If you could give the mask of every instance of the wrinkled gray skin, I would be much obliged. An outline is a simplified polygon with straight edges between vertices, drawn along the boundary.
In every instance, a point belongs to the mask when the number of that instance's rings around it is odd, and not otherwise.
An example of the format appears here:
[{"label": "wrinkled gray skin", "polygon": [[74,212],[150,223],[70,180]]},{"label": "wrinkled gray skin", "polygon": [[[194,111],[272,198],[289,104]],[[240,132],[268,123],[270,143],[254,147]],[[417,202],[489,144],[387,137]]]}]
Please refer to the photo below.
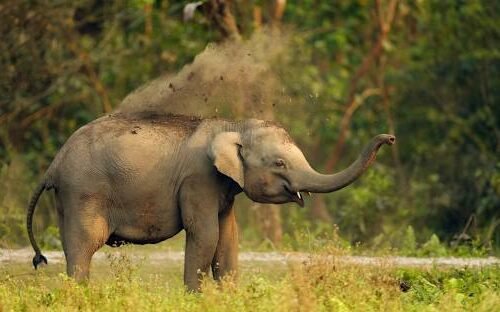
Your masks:
[{"label": "wrinkled gray skin", "polygon": [[32,231],[32,217],[37,200],[44,189],[54,189],[61,237],[67,262],[67,273],[80,281],[88,278],[91,259],[94,253],[105,244],[114,246],[129,242],[139,244],[156,243],[168,239],[184,229],[186,233],[184,280],[189,290],[199,290],[201,276],[211,268],[215,279],[237,270],[238,237],[233,206],[234,196],[243,191],[253,201],[265,203],[280,203],[295,202],[302,207],[304,203],[301,192],[326,193],[343,188],[358,178],[374,159],[377,151],[382,144],[394,144],[395,136],[379,134],[365,147],[357,160],[346,169],[334,175],[322,175],[313,170],[285,130],[273,123],[256,120],[249,120],[238,122],[216,119],[203,120],[184,116],[144,114],[129,116],[117,113],[96,120],[76,131],[58,153],[33,197],[28,210],[28,230],[30,239],[36,254],[33,260],[35,267],[46,260],[35,242]]}]

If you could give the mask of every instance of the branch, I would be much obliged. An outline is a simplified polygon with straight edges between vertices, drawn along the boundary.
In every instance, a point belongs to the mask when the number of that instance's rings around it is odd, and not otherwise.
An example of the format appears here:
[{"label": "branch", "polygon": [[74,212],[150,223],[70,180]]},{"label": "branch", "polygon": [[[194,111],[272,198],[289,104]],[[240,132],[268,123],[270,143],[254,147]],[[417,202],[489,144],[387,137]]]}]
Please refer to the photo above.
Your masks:
[{"label": "branch", "polygon": [[383,18],[382,16],[380,0],[376,0],[375,7],[376,15],[379,17],[378,22],[379,34],[369,53],[364,58],[351,79],[348,90],[348,94],[343,116],[341,121],[338,139],[335,146],[331,157],[327,161],[326,166],[326,170],[330,171],[335,167],[342,153],[351,120],[352,114],[356,109],[355,105],[356,105],[355,97],[359,82],[367,73],[371,68],[375,60],[379,58],[383,50],[383,43],[387,38],[394,20],[395,13],[397,9],[398,0],[392,0],[388,6],[388,10],[387,17]]},{"label": "branch", "polygon": [[53,104],[55,105],[50,105],[46,106],[41,109],[38,110],[32,114],[23,119],[20,124],[21,128],[25,128],[33,122],[43,116],[51,113],[56,110],[59,106],[60,105]]},{"label": "branch", "polygon": [[40,93],[26,98],[17,96],[13,103],[20,103],[15,105],[15,109],[9,113],[5,113],[2,115],[0,115],[0,124],[8,121],[14,118],[21,112],[26,108],[30,107],[36,102],[48,96],[57,90],[57,88],[64,79],[60,77],[46,89]]},{"label": "branch", "polygon": [[[365,101],[368,97],[376,95],[382,95],[380,89],[371,88],[369,89],[365,89],[358,97],[354,97],[353,101],[348,106],[344,114],[340,123],[341,133],[343,142],[345,140],[345,135],[349,126],[351,120],[354,113]],[[334,152],[330,158],[327,161],[325,168],[327,171],[331,171],[335,166],[339,159],[341,153],[338,147],[340,141],[340,137],[335,147]]]}]

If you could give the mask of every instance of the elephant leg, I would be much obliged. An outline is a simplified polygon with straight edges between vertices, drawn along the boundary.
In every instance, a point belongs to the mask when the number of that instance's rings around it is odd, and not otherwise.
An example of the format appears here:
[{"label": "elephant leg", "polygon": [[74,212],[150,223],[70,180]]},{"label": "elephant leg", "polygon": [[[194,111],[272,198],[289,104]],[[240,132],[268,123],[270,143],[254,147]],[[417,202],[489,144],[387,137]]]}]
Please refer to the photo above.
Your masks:
[{"label": "elephant leg", "polygon": [[234,209],[232,206],[219,216],[219,240],[217,246],[215,255],[212,262],[212,270],[214,279],[220,280],[225,276],[229,274],[236,278],[237,277],[238,263],[238,231]]},{"label": "elephant leg", "polygon": [[185,262],[184,269],[184,281],[189,291],[200,291],[201,281],[209,272],[210,265],[214,255],[217,244],[217,233],[216,229],[206,230],[198,231],[195,233],[186,230]]},{"label": "elephant leg", "polygon": [[89,200],[82,206],[77,209],[66,210],[63,223],[63,242],[67,265],[67,274],[72,277],[77,281],[84,281],[88,279],[89,275],[89,268],[93,254],[104,245],[109,236],[109,228],[107,218],[102,215],[104,208],[98,200]]},{"label": "elephant leg", "polygon": [[186,183],[181,190],[180,199],[183,225],[186,232],[185,261],[184,266],[184,281],[189,291],[199,291],[202,278],[208,274],[212,260],[214,256],[217,245],[219,228],[218,223],[218,200],[216,196],[213,192],[207,192],[201,195],[197,195],[199,188],[198,182],[192,180],[192,183]]}]

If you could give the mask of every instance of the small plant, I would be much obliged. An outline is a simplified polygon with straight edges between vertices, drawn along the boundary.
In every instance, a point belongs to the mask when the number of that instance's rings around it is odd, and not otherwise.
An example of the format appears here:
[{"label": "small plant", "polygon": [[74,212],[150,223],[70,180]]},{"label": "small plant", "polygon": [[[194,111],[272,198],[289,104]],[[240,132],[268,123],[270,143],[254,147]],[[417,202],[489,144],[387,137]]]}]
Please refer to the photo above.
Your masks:
[{"label": "small plant", "polygon": [[43,233],[40,240],[40,244],[42,249],[53,250],[61,250],[62,248],[61,240],[60,239],[59,228],[55,226],[51,225],[51,226],[47,227]]},{"label": "small plant", "polygon": [[401,253],[404,255],[412,256],[416,254],[417,248],[417,244],[414,230],[412,226],[410,226],[412,225],[408,226],[403,237],[402,242],[401,249]]},{"label": "small plant", "polygon": [[433,234],[429,240],[425,243],[424,243],[419,251],[419,254],[423,256],[427,256],[438,257],[446,256],[448,253],[446,249],[441,243],[437,235]]},{"label": "small plant", "polygon": [[[138,271],[140,264],[136,262],[128,255],[127,256],[126,250],[115,253],[108,253],[106,256],[108,262],[112,273],[113,278],[118,282],[132,282],[137,276]],[[121,247],[126,249],[126,247]]]}]

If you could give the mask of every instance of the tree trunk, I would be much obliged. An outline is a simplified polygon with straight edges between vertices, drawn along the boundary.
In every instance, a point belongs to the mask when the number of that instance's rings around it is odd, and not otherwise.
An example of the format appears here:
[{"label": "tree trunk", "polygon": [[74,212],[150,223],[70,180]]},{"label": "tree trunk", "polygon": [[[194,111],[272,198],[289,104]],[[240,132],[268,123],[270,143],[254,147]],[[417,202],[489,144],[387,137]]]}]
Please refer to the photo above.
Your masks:
[{"label": "tree trunk", "polygon": [[236,20],[231,12],[231,8],[232,4],[230,0],[211,0],[207,3],[207,7],[205,15],[211,20],[213,25],[217,28],[225,40],[226,39],[238,41],[241,40],[241,36],[237,26]]},{"label": "tree trunk", "polygon": [[312,196],[311,215],[314,220],[319,220],[326,223],[333,223],[333,219],[329,213],[327,209],[327,208],[324,196],[319,194],[313,194]]},{"label": "tree trunk", "polygon": [[262,231],[264,238],[269,241],[275,246],[282,241],[283,234],[281,218],[279,205],[270,204],[254,203],[251,208],[255,215],[256,224],[260,231]]}]

